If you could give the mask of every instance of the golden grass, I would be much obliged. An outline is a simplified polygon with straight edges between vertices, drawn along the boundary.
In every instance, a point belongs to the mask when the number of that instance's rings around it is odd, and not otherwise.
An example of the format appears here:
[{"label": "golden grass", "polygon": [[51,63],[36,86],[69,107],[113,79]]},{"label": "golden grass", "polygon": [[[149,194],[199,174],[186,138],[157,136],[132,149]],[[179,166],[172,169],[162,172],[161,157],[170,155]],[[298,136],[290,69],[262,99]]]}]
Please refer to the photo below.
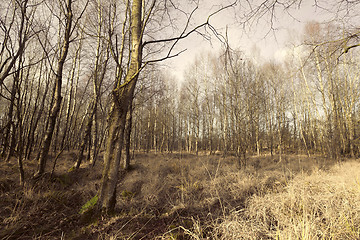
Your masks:
[{"label": "golden grass", "polygon": [[[73,172],[66,172],[74,163],[70,160],[63,159],[63,166],[53,178],[47,177],[35,183],[16,188],[17,173],[6,174],[8,179],[0,179],[0,192],[2,199],[0,213],[0,238],[4,237],[30,239],[54,239],[78,237],[78,239],[294,239],[360,239],[360,163],[355,161],[334,165],[334,161],[318,156],[311,157],[295,155],[284,156],[283,161],[278,164],[277,157],[269,156],[250,157],[246,168],[238,169],[236,157],[204,156],[169,154],[150,154],[137,154],[130,171],[121,173],[122,178],[118,186],[117,212],[111,216],[80,216],[79,212],[82,206],[96,194],[101,178],[101,165],[92,169],[83,168]],[[11,166],[4,166],[0,171],[8,173]]]},{"label": "golden grass", "polygon": [[360,162],[347,162],[341,165],[337,165],[328,172],[316,171],[310,175],[302,174],[297,175],[281,192],[269,192],[265,194],[255,194],[250,198],[244,211],[237,212],[235,211],[226,217],[224,221],[216,228],[216,236],[220,236],[219,239],[330,239],[360,239],[360,186],[359,182]]}]

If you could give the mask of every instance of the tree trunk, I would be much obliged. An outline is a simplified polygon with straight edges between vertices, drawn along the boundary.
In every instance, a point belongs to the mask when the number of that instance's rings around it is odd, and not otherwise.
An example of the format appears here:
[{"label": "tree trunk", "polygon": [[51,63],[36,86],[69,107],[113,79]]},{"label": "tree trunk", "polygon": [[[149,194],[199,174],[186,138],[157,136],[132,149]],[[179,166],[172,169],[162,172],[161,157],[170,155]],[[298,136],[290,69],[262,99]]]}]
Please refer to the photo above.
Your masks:
[{"label": "tree trunk", "polygon": [[22,185],[23,186],[25,178],[25,175],[23,167],[23,151],[24,147],[23,136],[23,130],[22,119],[21,108],[22,104],[20,101],[20,88],[19,79],[20,75],[21,67],[20,68],[21,63],[19,63],[19,68],[15,78],[17,79],[17,90],[18,94],[17,103],[17,112],[16,110],[17,115],[17,119],[18,123],[17,122],[18,140],[18,164],[20,176],[20,185]]},{"label": "tree trunk", "polygon": [[[74,96],[74,83],[75,75],[77,64],[77,62],[80,62],[80,52],[82,48],[82,35],[80,41],[80,42],[75,54],[73,61],[71,73],[68,79],[67,80],[68,84],[70,81],[70,85],[68,91],[68,100],[66,108],[66,119],[62,137],[61,140],[60,149],[64,149],[64,147],[65,141],[68,135],[68,132],[71,127],[71,114],[72,104]],[[66,144],[69,145],[69,143]]]},{"label": "tree trunk", "polygon": [[55,91],[54,102],[51,109],[49,119],[49,125],[46,131],[42,148],[40,153],[38,169],[34,177],[41,176],[45,171],[48,153],[50,148],[52,138],[55,127],[58,114],[59,113],[62,99],[61,92],[62,81],[63,69],[64,65],[68,52],[70,42],[70,38],[72,27],[72,17],[73,17],[71,8],[72,0],[67,0],[67,6],[66,26],[64,40],[59,61],[58,60],[58,65],[56,73],[55,84]]},{"label": "tree trunk", "polygon": [[92,127],[93,119],[96,109],[96,105],[95,101],[97,100],[93,100],[94,102],[88,107],[91,109],[87,121],[85,129],[84,137],[81,143],[79,152],[74,166],[77,170],[79,168],[82,162],[85,149],[86,146],[89,145],[89,149],[91,147],[89,143],[91,132]]},{"label": "tree trunk", "polygon": [[[13,85],[11,90],[10,105],[9,107],[7,116],[8,122],[5,127],[5,133],[3,149],[1,155],[1,157],[5,157],[6,156],[6,152],[9,147],[9,145],[11,146],[11,142],[9,142],[10,135],[11,133],[11,128],[13,131],[14,132],[15,130],[13,122],[13,116],[15,100],[16,88],[16,84],[14,79]],[[13,152],[10,147],[10,149],[8,155],[9,156],[10,154],[10,158],[13,154]],[[13,137],[15,133],[12,134]]]},{"label": "tree trunk", "polygon": [[98,129],[99,129],[97,108],[96,106],[93,118],[93,124],[92,130],[93,142],[91,150],[90,163],[93,167],[95,163],[97,158],[98,153],[98,149],[100,148],[99,142]]},{"label": "tree trunk", "polygon": [[101,210],[108,213],[113,211],[115,207],[116,201],[116,188],[118,180],[118,176],[121,159],[121,153],[123,148],[125,127],[126,125],[126,118],[129,104],[132,100],[133,94],[133,90],[135,86],[136,81],[133,80],[125,86],[122,91],[118,96],[115,91],[113,96],[114,100],[109,120],[109,133],[106,145],[104,160],[104,168],[101,183],[101,187],[99,197],[99,206]]},{"label": "tree trunk", "polygon": [[153,148],[155,152],[156,153],[157,153],[158,147],[157,141],[158,143],[157,137],[158,139],[157,135],[158,130],[157,127],[158,129],[157,118],[157,110],[156,103],[155,101],[154,114],[154,119],[153,136]]},{"label": "tree trunk", "polygon": [[116,89],[113,90],[113,101],[112,108],[109,119],[109,133],[106,145],[104,160],[104,166],[99,197],[98,207],[103,211],[108,212],[113,212],[116,204],[116,188],[118,181],[118,176],[121,157],[121,152],[123,147],[125,126],[127,113],[133,99],[134,91],[141,68],[142,52],[142,36],[141,32],[142,28],[142,0],[132,0],[131,19],[131,48],[129,69],[125,77],[125,81],[121,85],[121,74],[117,80]]},{"label": "tree trunk", "polygon": [[129,106],[129,111],[128,111],[126,120],[125,139],[125,150],[124,169],[127,170],[128,170],[130,165],[131,156],[130,152],[131,140],[132,120],[132,116],[133,108],[131,102]]}]

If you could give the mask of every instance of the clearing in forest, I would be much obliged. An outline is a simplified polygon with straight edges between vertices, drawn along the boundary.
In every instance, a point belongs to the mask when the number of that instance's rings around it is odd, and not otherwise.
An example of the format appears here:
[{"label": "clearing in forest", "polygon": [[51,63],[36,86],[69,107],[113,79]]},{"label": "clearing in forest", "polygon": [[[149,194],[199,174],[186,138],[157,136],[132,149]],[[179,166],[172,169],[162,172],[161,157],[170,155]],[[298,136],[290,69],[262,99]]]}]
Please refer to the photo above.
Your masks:
[{"label": "clearing in forest", "polygon": [[29,181],[31,175],[36,169],[36,162],[25,162],[26,184],[22,189],[18,184],[18,176],[16,160],[2,164],[0,170],[1,212],[0,239],[238,239],[299,239],[358,239],[360,235],[360,185],[358,176],[360,165],[358,161],[348,161],[340,163],[318,156],[285,155],[279,164],[277,157],[266,156],[250,157],[247,161],[247,165],[239,169],[236,157],[232,156],[211,155],[173,154],[136,153],[129,172],[122,171],[117,190],[117,201],[116,212],[109,216],[98,216],[91,208],[91,199],[97,194],[101,177],[102,161],[98,161],[96,167],[90,168],[85,162],[79,170],[71,171],[76,154],[72,153],[65,153],[58,161],[58,166],[53,176],[47,174],[37,182]]}]

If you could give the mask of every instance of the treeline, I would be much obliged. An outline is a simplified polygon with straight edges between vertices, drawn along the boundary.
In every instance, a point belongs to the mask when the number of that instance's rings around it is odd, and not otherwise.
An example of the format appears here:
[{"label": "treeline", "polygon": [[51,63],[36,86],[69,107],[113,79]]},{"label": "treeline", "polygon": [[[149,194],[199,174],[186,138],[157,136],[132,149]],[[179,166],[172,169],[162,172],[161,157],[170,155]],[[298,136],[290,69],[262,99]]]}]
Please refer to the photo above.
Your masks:
[{"label": "treeline", "polygon": [[[88,23],[99,24],[98,28],[89,25],[89,29],[78,23],[86,8],[95,11],[97,4],[88,6],[89,1],[73,3],[69,1],[56,4],[52,2],[48,4],[26,1],[12,1],[8,3],[1,3],[2,19],[1,44],[0,121],[0,156],[8,161],[13,155],[21,159],[41,158],[42,153],[47,142],[50,151],[56,153],[65,150],[80,149],[83,142],[93,150],[92,156],[97,155],[105,133],[107,105],[104,100],[108,94],[109,83],[104,80],[112,70],[109,66],[109,45],[106,41],[101,39],[104,29],[101,15],[95,16],[87,15]],[[90,124],[92,132],[91,137],[87,132]],[[74,19],[73,15],[79,18]]]},{"label": "treeline", "polygon": [[[336,158],[340,156],[357,156],[359,152],[359,76],[360,72],[358,50],[344,47],[343,39],[338,40],[339,32],[345,31],[334,26],[312,23],[307,26],[300,46],[293,49],[283,63],[260,63],[238,51],[227,48],[216,54],[205,53],[199,56],[184,74],[184,80],[179,88],[175,79],[157,68],[156,63],[146,63],[146,68],[139,68],[135,73],[141,72],[135,91],[135,100],[128,109],[124,140],[128,158],[130,150],[153,151],[186,151],[196,153],[203,151],[211,154],[217,151],[239,155],[268,153],[281,155],[285,152],[313,154],[320,153]],[[63,151],[78,150],[76,166],[80,165],[84,157],[91,160],[93,164],[104,147],[108,133],[108,118],[112,99],[117,85],[124,86],[125,76],[130,66],[131,39],[129,17],[129,6],[106,4],[100,1],[73,1],[31,4],[27,1],[13,1],[1,4],[2,16],[0,64],[0,157],[8,161],[12,157],[18,157],[20,166],[23,159],[47,158],[47,149],[57,155]],[[144,48],[144,55],[156,50]],[[146,6],[149,12],[159,6]],[[350,45],[352,38],[347,38],[346,44]],[[148,38],[157,33],[149,32]],[[40,161],[39,168],[44,167]]]},{"label": "treeline", "polygon": [[358,156],[360,143],[359,113],[360,73],[358,51],[345,53],[336,38],[338,32],[343,30],[331,25],[322,25],[318,23],[309,23],[306,27],[299,45],[290,49],[283,63],[258,63],[253,59],[249,58],[239,51],[223,51],[217,54],[203,52],[189,67],[184,76],[184,81],[179,88],[171,79],[164,76],[154,78],[154,83],[136,97],[135,102],[139,104],[134,109],[135,126],[133,130],[132,140],[133,150],[186,151],[196,153],[203,151],[211,154],[217,151],[234,154],[245,159],[247,154],[260,154],[264,153],[277,154],[281,160],[282,153],[322,154],[333,158]]}]

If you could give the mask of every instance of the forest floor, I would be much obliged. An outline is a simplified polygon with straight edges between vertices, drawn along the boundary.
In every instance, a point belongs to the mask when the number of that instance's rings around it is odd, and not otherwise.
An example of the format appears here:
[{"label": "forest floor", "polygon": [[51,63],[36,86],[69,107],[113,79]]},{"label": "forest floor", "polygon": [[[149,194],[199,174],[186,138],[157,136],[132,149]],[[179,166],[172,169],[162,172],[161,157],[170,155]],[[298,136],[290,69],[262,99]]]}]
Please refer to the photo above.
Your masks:
[{"label": "forest floor", "polygon": [[[19,177],[16,159],[8,163],[1,162],[0,169],[0,239],[291,239],[360,239],[360,160],[345,160],[340,163],[320,156],[284,155],[280,163],[278,157],[266,155],[248,158],[246,167],[240,169],[234,156],[224,157],[220,155],[197,155],[174,153],[136,153],[129,172],[121,171],[121,179],[117,189],[117,204],[115,214],[107,216],[99,216],[93,212],[88,201],[96,195],[100,184],[103,160],[99,160],[94,168],[89,167],[88,163],[84,163],[79,170],[71,170],[77,153],[65,151],[58,160],[56,169],[53,175],[48,174],[36,181],[30,179],[37,166],[35,161],[24,161],[26,183],[22,188],[19,184]],[[47,170],[51,171],[53,162],[49,161]]]}]

